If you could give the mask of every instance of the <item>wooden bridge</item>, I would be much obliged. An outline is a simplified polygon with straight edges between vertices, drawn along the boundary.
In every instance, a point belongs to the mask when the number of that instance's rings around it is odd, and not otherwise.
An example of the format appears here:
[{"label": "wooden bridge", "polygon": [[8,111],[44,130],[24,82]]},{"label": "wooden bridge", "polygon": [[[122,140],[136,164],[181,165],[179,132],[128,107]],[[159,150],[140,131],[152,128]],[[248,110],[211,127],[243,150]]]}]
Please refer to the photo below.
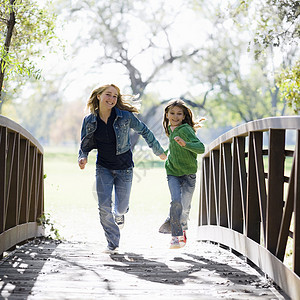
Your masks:
[{"label": "wooden bridge", "polygon": [[[132,244],[132,239],[117,256],[100,253],[101,245],[89,242],[58,242],[36,237],[43,236],[43,228],[36,222],[43,213],[43,148],[26,130],[5,117],[0,118],[0,299],[145,299],[149,298],[176,299],[300,299],[300,237],[299,211],[300,203],[300,117],[269,118],[244,124],[228,132],[209,145],[202,161],[199,214],[199,224],[193,228],[187,247],[175,252],[158,245],[140,247]],[[285,253],[292,248],[292,261],[287,263]]]}]

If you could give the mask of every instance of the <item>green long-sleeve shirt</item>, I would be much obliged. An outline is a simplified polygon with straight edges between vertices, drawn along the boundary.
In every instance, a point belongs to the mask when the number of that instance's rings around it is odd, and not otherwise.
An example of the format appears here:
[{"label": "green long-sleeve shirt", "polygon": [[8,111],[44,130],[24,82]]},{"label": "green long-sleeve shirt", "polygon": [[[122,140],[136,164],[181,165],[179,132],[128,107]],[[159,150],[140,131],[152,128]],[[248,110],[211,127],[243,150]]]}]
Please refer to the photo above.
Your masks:
[{"label": "green long-sleeve shirt", "polygon": [[[165,164],[167,175],[181,176],[185,175],[194,174],[197,172],[197,154],[204,153],[205,149],[203,144],[197,137],[192,127],[185,123],[175,128],[173,133],[169,127],[170,134],[169,139],[169,149],[167,150],[169,154]],[[177,136],[181,137],[186,143],[186,146],[182,147],[173,138]]]}]

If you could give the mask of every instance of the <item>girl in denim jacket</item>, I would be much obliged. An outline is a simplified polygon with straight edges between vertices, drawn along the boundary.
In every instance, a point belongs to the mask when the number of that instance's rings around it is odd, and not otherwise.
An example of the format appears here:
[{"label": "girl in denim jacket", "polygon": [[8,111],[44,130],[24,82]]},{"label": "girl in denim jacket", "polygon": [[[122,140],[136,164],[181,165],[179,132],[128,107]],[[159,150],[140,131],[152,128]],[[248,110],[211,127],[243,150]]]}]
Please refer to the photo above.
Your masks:
[{"label": "girl in denim jacket", "polygon": [[[164,160],[166,156],[163,149],[152,133],[145,124],[138,119],[133,113],[138,113],[137,109],[124,101],[119,88],[113,84],[105,85],[93,90],[87,104],[90,114],[84,118],[81,131],[81,139],[78,162],[81,169],[84,169],[87,162],[88,154],[92,149],[97,149],[96,172],[96,185],[100,222],[104,230],[108,245],[105,252],[110,253],[116,253],[119,246],[120,234],[120,230],[124,225],[124,214],[129,210],[129,200],[132,182],[133,170],[133,164],[131,147],[129,135],[131,128],[143,137],[155,155]],[[112,192],[114,186],[115,192],[114,211],[112,211]]]}]

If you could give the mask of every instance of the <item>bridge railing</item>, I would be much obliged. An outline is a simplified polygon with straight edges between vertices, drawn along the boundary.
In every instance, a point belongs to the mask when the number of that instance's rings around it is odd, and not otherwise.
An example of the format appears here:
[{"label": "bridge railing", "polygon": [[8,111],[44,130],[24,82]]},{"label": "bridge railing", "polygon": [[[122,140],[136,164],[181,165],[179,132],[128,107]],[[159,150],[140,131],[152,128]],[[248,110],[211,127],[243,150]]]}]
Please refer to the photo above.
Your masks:
[{"label": "bridge railing", "polygon": [[44,206],[43,161],[43,148],[35,138],[27,131],[19,125],[6,117],[0,115],[0,258],[5,251],[26,240],[40,235],[43,231],[36,220],[43,214]]},{"label": "bridge railing", "polygon": [[[294,299],[300,299],[300,145],[300,116],[288,117],[268,118],[246,123],[227,132],[214,141],[207,147],[202,159],[201,173],[198,238],[202,240],[212,241],[226,246],[242,254],[255,264],[272,279],[289,295]],[[292,254],[292,264],[288,267],[285,261],[286,254]]]}]

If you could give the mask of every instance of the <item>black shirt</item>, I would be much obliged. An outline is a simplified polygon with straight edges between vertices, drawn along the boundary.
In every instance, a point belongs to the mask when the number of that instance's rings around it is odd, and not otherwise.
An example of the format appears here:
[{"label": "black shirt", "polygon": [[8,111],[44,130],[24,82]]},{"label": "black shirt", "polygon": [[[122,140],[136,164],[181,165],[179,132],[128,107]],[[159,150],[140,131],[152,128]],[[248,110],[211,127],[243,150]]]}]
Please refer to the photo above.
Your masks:
[{"label": "black shirt", "polygon": [[115,109],[113,107],[110,117],[108,118],[107,125],[97,114],[97,128],[94,135],[98,150],[97,159],[96,163],[108,169],[119,170],[123,170],[133,166],[132,155],[131,150],[116,156],[116,137],[113,125],[116,115]]}]

